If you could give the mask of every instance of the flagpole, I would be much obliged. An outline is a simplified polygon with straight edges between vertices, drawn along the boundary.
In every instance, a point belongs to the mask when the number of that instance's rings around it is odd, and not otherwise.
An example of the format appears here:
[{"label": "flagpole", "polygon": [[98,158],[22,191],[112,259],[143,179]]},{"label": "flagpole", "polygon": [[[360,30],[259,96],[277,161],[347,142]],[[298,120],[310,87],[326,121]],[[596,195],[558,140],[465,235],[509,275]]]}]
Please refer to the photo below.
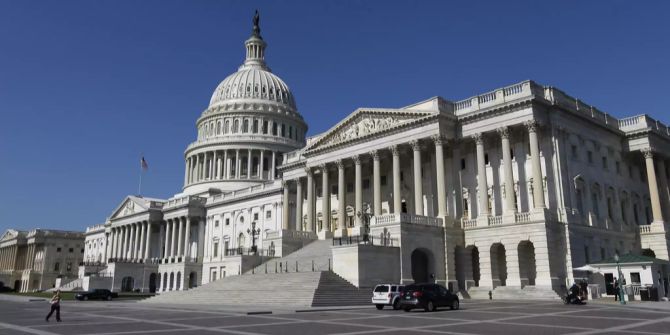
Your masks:
[{"label": "flagpole", "polygon": [[141,196],[141,192],[142,178],[142,174],[143,172],[141,167],[140,172],[139,181],[138,192],[138,196]]}]

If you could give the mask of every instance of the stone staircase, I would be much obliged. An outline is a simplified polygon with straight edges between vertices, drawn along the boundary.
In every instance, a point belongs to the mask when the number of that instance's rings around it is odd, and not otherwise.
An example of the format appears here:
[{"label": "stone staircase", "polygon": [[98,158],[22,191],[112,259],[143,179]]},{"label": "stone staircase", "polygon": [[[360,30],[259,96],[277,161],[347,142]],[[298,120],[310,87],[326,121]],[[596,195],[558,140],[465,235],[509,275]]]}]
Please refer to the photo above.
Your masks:
[{"label": "stone staircase", "polygon": [[61,287],[57,289],[56,288],[52,288],[45,291],[50,292],[56,292],[54,291],[59,290],[62,292],[66,292],[79,291],[83,290],[83,280],[82,278],[78,278],[64,284],[64,285],[59,286]]},{"label": "stone staircase", "polygon": [[142,303],[157,304],[201,304],[284,306],[328,306],[369,305],[371,297],[371,288],[358,288],[331,271],[331,254],[332,239],[313,241],[302,248],[284,257],[271,259],[240,276],[229,276],[187,291],[164,292],[157,296],[142,301]]},{"label": "stone staircase", "polygon": [[[560,300],[561,298],[557,292],[548,287],[526,286],[523,288],[507,286],[497,286],[492,292],[492,296],[493,300]],[[490,288],[484,287],[472,287],[467,292],[471,299],[489,299],[489,294]]]},{"label": "stone staircase", "polygon": [[262,274],[266,273],[295,272],[320,271],[330,271],[332,254],[331,249],[332,243],[332,239],[326,239],[324,240],[316,240],[306,245],[302,248],[292,253],[280,258],[274,258],[270,259],[249,271],[244,274]]},{"label": "stone staircase", "polygon": [[260,274],[233,276],[227,277],[191,290],[166,292],[151,298],[141,301],[141,303],[154,304],[214,305],[252,305],[275,306],[333,306],[370,304],[371,289],[359,289],[330,271],[316,271],[314,272],[303,272]]}]

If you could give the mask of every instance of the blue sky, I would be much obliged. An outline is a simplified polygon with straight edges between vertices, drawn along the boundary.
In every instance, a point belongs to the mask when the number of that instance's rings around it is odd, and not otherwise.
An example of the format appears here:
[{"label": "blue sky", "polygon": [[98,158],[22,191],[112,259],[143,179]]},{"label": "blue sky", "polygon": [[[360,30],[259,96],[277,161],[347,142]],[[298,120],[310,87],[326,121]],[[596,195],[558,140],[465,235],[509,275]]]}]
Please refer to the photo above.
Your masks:
[{"label": "blue sky", "polygon": [[125,195],[137,193],[140,153],[144,152],[150,168],[143,181],[143,195],[165,198],[180,191],[183,180],[183,150],[196,137],[195,121],[205,108],[216,85],[239,66],[244,56],[243,41],[250,35],[253,10],[260,9],[262,34],[269,45],[265,56],[271,68],[291,87],[312,134],[324,131],[358,107],[398,107],[438,95],[454,101],[527,79],[557,87],[617,117],[646,113],[670,124],[670,109],[667,103],[670,90],[670,2],[666,1],[216,1],[0,1],[0,6],[0,230],[42,228],[83,230],[86,226],[104,222]]}]

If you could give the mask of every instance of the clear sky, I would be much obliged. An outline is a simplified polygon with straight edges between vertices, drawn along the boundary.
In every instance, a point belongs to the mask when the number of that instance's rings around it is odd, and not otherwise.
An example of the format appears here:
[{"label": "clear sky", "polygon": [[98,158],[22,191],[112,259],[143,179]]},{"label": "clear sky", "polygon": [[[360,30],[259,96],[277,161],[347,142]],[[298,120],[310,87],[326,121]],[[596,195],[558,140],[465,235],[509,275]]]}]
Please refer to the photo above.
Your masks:
[{"label": "clear sky", "polygon": [[326,130],[358,107],[400,107],[437,95],[455,101],[528,79],[557,87],[617,117],[646,113],[670,124],[670,1],[301,1],[92,1],[0,1],[0,230],[42,228],[83,230],[87,226],[103,222],[127,194],[137,194],[140,153],[144,153],[150,168],[143,181],[143,195],[166,198],[181,191],[184,169],[183,151],[196,136],[195,121],[205,108],[216,85],[241,64],[244,56],[243,41],[250,35],[253,10],[260,9],[262,34],[268,45],[266,59],[270,67],[290,86],[312,134]]}]

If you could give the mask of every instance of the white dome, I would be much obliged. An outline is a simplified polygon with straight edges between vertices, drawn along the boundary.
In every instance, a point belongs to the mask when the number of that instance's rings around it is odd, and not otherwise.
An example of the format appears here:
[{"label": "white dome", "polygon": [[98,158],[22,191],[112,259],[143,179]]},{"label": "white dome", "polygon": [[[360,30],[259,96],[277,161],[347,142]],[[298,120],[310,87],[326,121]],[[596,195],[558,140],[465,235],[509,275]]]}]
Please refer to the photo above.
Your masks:
[{"label": "white dome", "polygon": [[243,102],[242,100],[264,100],[275,103],[280,103],[288,106],[295,111],[296,107],[295,100],[288,86],[278,77],[265,68],[258,66],[253,66],[249,67],[243,67],[238,71],[232,74],[226,78],[219,84],[214,92],[210,101],[210,107],[220,104],[228,103]]}]

